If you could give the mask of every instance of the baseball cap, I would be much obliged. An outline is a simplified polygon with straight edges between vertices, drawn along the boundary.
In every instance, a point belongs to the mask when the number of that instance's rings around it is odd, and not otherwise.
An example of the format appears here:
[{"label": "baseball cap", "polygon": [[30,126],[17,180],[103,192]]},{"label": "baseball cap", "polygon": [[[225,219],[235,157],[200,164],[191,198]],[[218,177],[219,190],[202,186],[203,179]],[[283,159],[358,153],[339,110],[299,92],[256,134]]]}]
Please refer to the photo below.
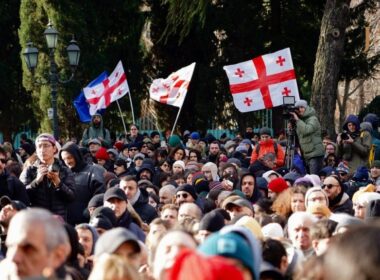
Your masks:
[{"label": "baseball cap", "polygon": [[227,209],[231,206],[233,205],[241,207],[245,207],[249,208],[253,213],[254,211],[252,204],[247,200],[242,198],[237,199],[232,201],[230,201],[225,204],[225,208]]},{"label": "baseball cap", "polygon": [[1,208],[5,207],[7,205],[11,204],[14,209],[18,211],[22,210],[27,208],[27,206],[22,202],[18,200],[12,200],[7,196],[2,196],[0,199],[0,204]]},{"label": "baseball cap", "polygon": [[101,235],[96,243],[95,248],[95,256],[98,257],[102,254],[105,253],[111,254],[115,252],[123,243],[130,242],[134,247],[135,253],[140,253],[141,249],[139,245],[137,237],[133,233],[127,229],[119,227],[107,231]]},{"label": "baseball cap", "polygon": [[112,187],[106,191],[104,195],[104,200],[102,201],[107,201],[112,198],[118,198],[116,199],[127,201],[127,197],[124,191],[121,189],[117,187]]}]

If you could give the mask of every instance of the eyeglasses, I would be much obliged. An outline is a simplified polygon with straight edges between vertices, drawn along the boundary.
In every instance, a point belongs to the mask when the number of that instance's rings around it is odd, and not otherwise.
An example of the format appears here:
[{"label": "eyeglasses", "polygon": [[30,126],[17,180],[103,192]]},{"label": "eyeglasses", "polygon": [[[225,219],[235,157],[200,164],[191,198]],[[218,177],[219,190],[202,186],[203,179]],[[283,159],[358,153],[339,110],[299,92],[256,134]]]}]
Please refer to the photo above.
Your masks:
[{"label": "eyeglasses", "polygon": [[130,148],[130,151],[137,151],[139,149],[135,148]]},{"label": "eyeglasses", "polygon": [[169,167],[169,164],[165,163],[166,164],[162,164],[162,167]]},{"label": "eyeglasses", "polygon": [[322,189],[327,188],[327,189],[331,189],[335,186],[339,186],[340,185],[328,184],[324,184],[320,187],[322,187]]},{"label": "eyeglasses", "polygon": [[1,157],[0,162],[4,164],[7,162],[7,159],[3,158],[2,159]]},{"label": "eyeglasses", "polygon": [[339,172],[339,175],[342,176],[346,176],[348,174],[344,172]]},{"label": "eyeglasses", "polygon": [[176,198],[181,198],[181,197],[185,199],[190,195],[186,193],[181,193],[183,194],[178,194],[177,193]]}]

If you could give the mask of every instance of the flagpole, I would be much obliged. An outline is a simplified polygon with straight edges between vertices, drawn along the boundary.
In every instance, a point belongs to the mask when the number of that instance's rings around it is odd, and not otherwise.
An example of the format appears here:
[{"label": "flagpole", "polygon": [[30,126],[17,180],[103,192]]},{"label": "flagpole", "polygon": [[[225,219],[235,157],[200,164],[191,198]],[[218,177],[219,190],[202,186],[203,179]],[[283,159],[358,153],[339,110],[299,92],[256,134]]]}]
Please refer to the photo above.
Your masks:
[{"label": "flagpole", "polygon": [[133,124],[136,124],[135,119],[133,107],[131,96],[131,94],[132,93],[128,92],[130,103],[132,116]]},{"label": "flagpole", "polygon": [[174,130],[176,126],[177,122],[179,118],[180,113],[183,106],[183,103],[181,107],[180,107],[176,118],[172,129],[171,132],[170,136],[172,136],[174,132]]},{"label": "flagpole", "polygon": [[120,113],[120,115],[122,122],[125,134],[126,135],[127,135],[127,131],[125,122],[123,117],[123,113],[122,113],[120,105],[118,100],[116,100],[117,105]]}]

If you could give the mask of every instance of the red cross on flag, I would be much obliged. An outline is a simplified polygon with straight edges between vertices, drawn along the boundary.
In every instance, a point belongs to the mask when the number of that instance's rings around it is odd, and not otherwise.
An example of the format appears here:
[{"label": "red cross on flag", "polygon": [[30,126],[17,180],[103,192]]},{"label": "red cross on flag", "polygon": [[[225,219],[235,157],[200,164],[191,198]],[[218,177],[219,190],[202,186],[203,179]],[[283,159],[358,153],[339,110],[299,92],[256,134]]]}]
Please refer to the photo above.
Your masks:
[{"label": "red cross on flag", "polygon": [[187,92],[194,70],[196,63],[193,63],[171,74],[165,79],[161,78],[154,80],[150,87],[149,94],[150,92],[150,98],[159,102],[181,108],[185,99]]},{"label": "red cross on flag", "polygon": [[246,112],[259,110],[279,106],[283,104],[283,96],[295,96],[295,101],[299,100],[299,95],[296,78],[291,56],[290,49],[288,48],[276,52],[257,57],[251,60],[232,65],[222,67],[226,72],[229,80],[230,88],[236,108],[241,112]]},{"label": "red cross on flag", "polygon": [[92,87],[87,86],[83,90],[85,96],[90,106],[89,109],[90,115],[94,115],[98,110],[107,108],[112,102],[117,100],[124,96],[128,91],[129,93],[129,88],[123,66],[120,60],[116,67],[109,77],[101,82]]}]

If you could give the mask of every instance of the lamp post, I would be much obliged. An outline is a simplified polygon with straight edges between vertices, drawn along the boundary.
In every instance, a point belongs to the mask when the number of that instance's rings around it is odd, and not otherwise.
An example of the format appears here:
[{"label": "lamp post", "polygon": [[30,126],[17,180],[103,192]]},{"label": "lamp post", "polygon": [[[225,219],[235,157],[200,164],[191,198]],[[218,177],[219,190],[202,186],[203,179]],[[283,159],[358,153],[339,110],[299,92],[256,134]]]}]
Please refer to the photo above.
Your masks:
[{"label": "lamp post", "polygon": [[[47,82],[41,84],[49,83],[51,90],[51,98],[53,114],[53,132],[54,136],[58,141],[59,135],[58,121],[57,106],[57,92],[58,84],[64,84],[69,82],[73,79],[75,71],[79,63],[80,54],[80,50],[77,43],[74,39],[71,40],[69,45],[66,50],[68,55],[69,63],[71,67],[71,77],[67,80],[61,80],[58,73],[57,65],[55,61],[55,50],[57,45],[58,37],[58,31],[54,28],[50,22],[49,23],[47,28],[44,32],[44,34],[49,51],[49,55],[50,67],[49,77]],[[34,47],[32,42],[28,42],[25,50],[23,54],[25,59],[26,64],[28,68],[34,77],[34,71],[37,65],[38,61],[38,49]]]}]

